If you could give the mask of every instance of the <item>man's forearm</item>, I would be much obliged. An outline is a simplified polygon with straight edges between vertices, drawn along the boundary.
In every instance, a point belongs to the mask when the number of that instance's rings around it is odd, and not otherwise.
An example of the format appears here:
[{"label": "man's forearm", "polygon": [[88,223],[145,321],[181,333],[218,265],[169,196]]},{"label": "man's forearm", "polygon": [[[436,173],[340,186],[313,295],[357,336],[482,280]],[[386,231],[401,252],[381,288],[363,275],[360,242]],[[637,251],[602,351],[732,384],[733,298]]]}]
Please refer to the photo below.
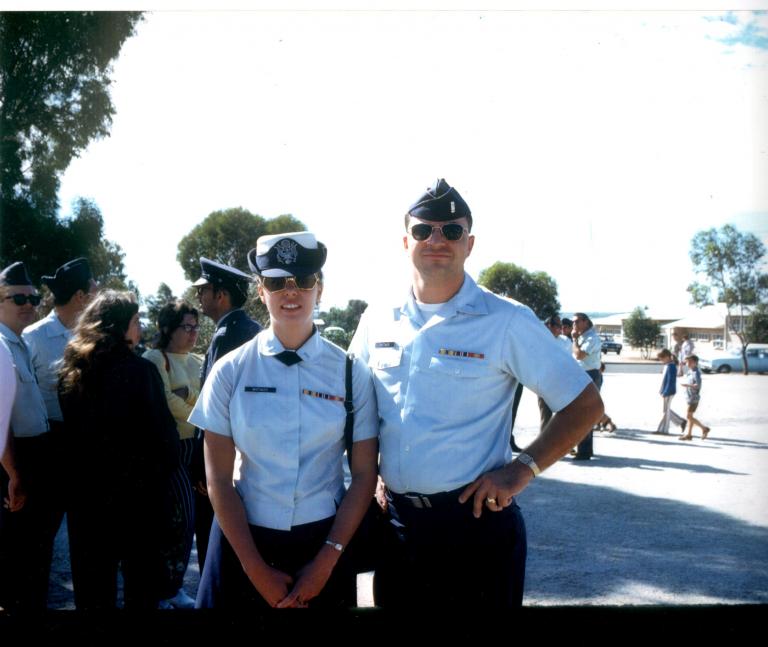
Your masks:
[{"label": "man's forearm", "polygon": [[603,402],[597,389],[591,382],[575,400],[559,412],[555,413],[542,432],[526,450],[534,459],[541,470],[545,469],[556,462],[583,439],[593,426],[602,416],[604,412]]}]

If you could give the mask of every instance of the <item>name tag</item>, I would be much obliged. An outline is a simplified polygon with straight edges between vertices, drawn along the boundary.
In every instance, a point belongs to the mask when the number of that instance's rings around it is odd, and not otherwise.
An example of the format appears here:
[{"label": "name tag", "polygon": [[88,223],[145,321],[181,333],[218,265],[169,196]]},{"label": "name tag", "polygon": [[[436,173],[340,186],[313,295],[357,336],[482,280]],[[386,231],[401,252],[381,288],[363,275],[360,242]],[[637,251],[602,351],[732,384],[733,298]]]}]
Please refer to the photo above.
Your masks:
[{"label": "name tag", "polygon": [[376,342],[374,347],[377,348],[392,348],[396,347],[396,342],[388,341],[386,342]]},{"label": "name tag", "polygon": [[471,358],[484,359],[484,354],[480,353],[465,351],[442,348],[439,350],[439,354],[442,355],[454,357],[460,357]]},{"label": "name tag", "polygon": [[244,389],[245,392],[258,393],[276,393],[276,387],[258,386],[245,386]]},{"label": "name tag", "polygon": [[305,395],[319,398],[332,401],[344,402],[344,397],[332,395],[310,390],[306,389],[302,389],[302,393]]}]

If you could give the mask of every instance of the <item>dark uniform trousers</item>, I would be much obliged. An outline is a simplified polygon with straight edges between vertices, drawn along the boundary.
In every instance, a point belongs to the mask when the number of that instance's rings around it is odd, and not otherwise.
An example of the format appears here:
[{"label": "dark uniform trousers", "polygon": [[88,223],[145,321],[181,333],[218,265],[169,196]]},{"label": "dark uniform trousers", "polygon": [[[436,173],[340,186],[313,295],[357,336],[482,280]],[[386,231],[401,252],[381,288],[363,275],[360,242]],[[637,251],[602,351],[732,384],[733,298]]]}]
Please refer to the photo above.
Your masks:
[{"label": "dark uniform trousers", "polygon": [[464,487],[456,490],[429,496],[390,494],[390,514],[402,526],[396,531],[400,542],[380,564],[374,578],[374,593],[376,606],[406,610],[453,607],[495,609],[511,609],[522,605],[527,547],[525,524],[516,502],[499,512],[492,512],[485,508],[478,520],[472,515],[472,499],[462,505],[457,500]]},{"label": "dark uniform trousers", "polygon": [[[228,610],[262,611],[270,608],[249,580],[238,559],[214,517],[208,548],[208,555],[198,590],[196,608],[220,608]],[[323,546],[335,518],[331,517],[320,521],[295,526],[289,530],[278,530],[250,525],[251,534],[262,558],[271,566],[292,576],[296,582],[298,571],[312,560]],[[308,604],[309,608],[335,609],[356,606],[356,576],[343,553],[322,592]]]},{"label": "dark uniform trousers", "polygon": [[[27,496],[24,508],[12,513],[0,504],[0,606],[9,611],[38,611],[46,609],[49,578],[55,537],[64,515],[63,493],[65,488],[59,476],[61,468],[60,435],[51,431],[41,435],[32,437],[15,437],[13,441],[17,467]],[[9,477],[0,466],[0,496],[4,499],[8,497]]]},{"label": "dark uniform trousers", "polygon": [[[578,444],[576,456],[580,458],[591,458],[593,455],[593,432],[590,428],[590,430],[583,440]],[[599,391],[602,385],[602,375],[599,369],[591,369],[586,371]]]}]

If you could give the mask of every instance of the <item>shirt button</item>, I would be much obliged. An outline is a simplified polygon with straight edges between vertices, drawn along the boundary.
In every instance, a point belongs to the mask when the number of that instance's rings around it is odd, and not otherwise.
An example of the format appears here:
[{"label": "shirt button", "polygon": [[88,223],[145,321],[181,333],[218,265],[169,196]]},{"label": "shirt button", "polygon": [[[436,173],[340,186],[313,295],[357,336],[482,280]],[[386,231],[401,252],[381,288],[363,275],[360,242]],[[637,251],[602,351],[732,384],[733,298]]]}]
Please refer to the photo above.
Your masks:
[{"label": "shirt button", "polygon": [[410,451],[410,445],[406,445],[404,449],[406,452]]}]

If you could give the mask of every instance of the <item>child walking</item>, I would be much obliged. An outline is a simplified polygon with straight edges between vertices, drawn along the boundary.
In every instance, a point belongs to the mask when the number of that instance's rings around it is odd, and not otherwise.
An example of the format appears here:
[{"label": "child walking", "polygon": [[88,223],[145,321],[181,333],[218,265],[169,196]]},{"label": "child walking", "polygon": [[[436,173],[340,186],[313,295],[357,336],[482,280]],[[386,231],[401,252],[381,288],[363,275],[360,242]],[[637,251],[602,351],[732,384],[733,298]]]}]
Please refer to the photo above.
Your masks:
[{"label": "child walking", "polygon": [[686,378],[686,382],[682,384],[686,389],[688,431],[680,436],[680,440],[691,440],[693,427],[696,425],[700,427],[702,432],[702,439],[706,439],[710,431],[710,427],[704,425],[698,420],[693,415],[697,408],[700,401],[700,396],[702,381],[700,369],[698,367],[698,356],[691,354],[686,359],[686,364],[688,371]]}]

